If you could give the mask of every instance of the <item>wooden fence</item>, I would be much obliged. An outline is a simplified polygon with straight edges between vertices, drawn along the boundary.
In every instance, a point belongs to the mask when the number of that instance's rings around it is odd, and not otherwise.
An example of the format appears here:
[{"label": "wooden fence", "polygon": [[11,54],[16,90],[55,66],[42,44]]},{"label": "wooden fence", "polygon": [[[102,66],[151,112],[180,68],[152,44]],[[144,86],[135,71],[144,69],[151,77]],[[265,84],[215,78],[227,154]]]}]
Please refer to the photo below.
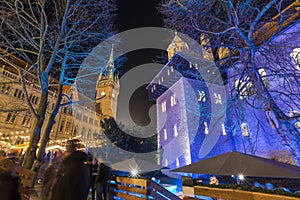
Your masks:
[{"label": "wooden fence", "polygon": [[128,200],[154,199],[165,200],[180,200],[180,198],[167,190],[155,182],[151,180],[142,179],[125,177],[115,177],[115,182],[110,184],[109,191],[109,199],[113,199],[117,197]]},{"label": "wooden fence", "polygon": [[[195,195],[205,196],[209,196],[213,198],[220,198],[228,200],[242,200],[240,199],[247,200],[295,200],[300,198],[287,196],[280,195],[270,194],[255,192],[246,191],[235,189],[229,189],[213,188],[202,186],[194,186],[194,191]],[[193,198],[196,199],[198,198]]]},{"label": "wooden fence", "polygon": [[20,182],[20,186],[19,190],[21,195],[21,199],[24,200],[29,200],[31,195],[33,191],[34,181],[35,183],[36,176],[35,172],[32,171],[23,167],[20,167],[19,172]]}]

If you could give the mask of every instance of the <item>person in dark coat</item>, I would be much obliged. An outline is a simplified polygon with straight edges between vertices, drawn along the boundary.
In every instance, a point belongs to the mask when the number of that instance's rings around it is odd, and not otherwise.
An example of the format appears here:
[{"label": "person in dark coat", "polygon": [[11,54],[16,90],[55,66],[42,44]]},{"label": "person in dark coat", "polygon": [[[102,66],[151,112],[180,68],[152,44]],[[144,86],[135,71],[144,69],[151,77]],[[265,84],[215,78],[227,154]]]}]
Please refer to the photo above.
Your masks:
[{"label": "person in dark coat", "polygon": [[83,164],[86,160],[86,154],[80,151],[68,152],[69,150],[67,149],[66,157],[62,163],[61,167],[59,170],[55,185],[54,186],[52,191],[52,195],[51,200],[85,200],[87,199],[90,183],[90,172],[87,165]]},{"label": "person in dark coat", "polygon": [[5,158],[0,161],[0,199],[3,200],[19,200],[21,199],[19,191],[19,179],[17,175],[19,167],[17,163],[7,158]]},{"label": "person in dark coat", "polygon": [[98,160],[99,165],[98,170],[98,174],[95,181],[96,185],[97,200],[105,200],[107,199],[108,187],[108,181],[110,177],[110,174],[111,168],[110,168],[108,163],[104,163],[101,159],[100,157]]}]

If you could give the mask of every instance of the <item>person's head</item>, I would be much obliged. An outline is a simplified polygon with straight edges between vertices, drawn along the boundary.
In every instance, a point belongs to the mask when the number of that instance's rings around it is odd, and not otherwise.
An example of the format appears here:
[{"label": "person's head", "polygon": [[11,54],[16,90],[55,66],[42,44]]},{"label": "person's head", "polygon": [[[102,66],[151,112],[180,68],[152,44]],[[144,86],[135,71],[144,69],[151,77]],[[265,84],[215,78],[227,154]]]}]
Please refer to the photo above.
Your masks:
[{"label": "person's head", "polygon": [[10,175],[15,176],[18,174],[19,170],[19,160],[18,162],[17,158],[4,158],[0,160],[0,168],[4,171],[10,174]]},{"label": "person's head", "polygon": [[54,156],[54,160],[52,161],[57,162],[59,162],[63,160],[63,156],[62,152],[58,151],[56,151]]},{"label": "person's head", "polygon": [[97,159],[99,166],[102,162],[103,164],[103,158],[102,157],[98,157],[98,159]]},{"label": "person's head", "polygon": [[69,156],[70,155],[74,152],[76,151],[76,144],[73,142],[69,142],[67,146],[66,145],[65,157]]}]

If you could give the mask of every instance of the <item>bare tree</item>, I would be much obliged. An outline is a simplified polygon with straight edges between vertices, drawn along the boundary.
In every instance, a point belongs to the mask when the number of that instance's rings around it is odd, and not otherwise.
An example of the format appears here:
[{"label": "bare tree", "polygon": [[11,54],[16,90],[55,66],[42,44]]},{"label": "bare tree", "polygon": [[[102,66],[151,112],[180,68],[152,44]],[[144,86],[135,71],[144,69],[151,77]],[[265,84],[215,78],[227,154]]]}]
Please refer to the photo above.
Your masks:
[{"label": "bare tree", "polygon": [[[76,73],[86,55],[91,51],[94,46],[107,37],[113,34],[115,30],[113,23],[115,16],[114,12],[116,8],[113,0],[44,0],[40,1],[32,0],[23,1],[15,0],[5,0],[0,2],[1,12],[1,26],[0,31],[1,59],[13,66],[19,72],[28,106],[35,119],[35,123],[30,138],[29,146],[26,152],[23,164],[26,168],[31,168],[36,156],[37,145],[40,141],[40,146],[38,154],[38,160],[41,160],[45,148],[57,113],[62,104],[63,92],[63,86],[73,84]],[[39,85],[40,93],[38,107],[36,108],[30,103],[27,88],[26,81],[29,77],[29,74],[33,74],[36,78],[35,84]],[[56,97],[56,101],[53,109],[49,114],[49,121],[45,120],[49,98],[53,91]],[[19,65],[18,59],[24,60],[26,64]],[[109,54],[109,48],[104,50]],[[41,130],[45,131],[41,135]]]},{"label": "bare tree", "polygon": [[284,144],[289,148],[297,164],[300,164],[299,133],[298,125],[299,117],[299,113],[289,114],[293,111],[299,111],[299,72],[296,61],[299,63],[299,39],[299,27],[286,29],[299,20],[299,10],[300,2],[297,0],[282,1],[284,0],[265,0],[267,1],[249,0],[242,1],[234,0],[216,0],[218,1],[206,0],[197,1],[191,0],[166,0],[161,3],[159,9],[164,18],[164,22],[166,27],[177,30],[188,35],[201,43],[207,51],[211,52],[212,56],[224,78],[224,82],[231,83],[231,95],[228,101],[233,116],[241,118],[246,114],[239,111],[245,109],[250,109],[257,121],[257,130],[265,128],[260,116],[257,115],[257,110],[264,112],[264,117],[280,135]]}]

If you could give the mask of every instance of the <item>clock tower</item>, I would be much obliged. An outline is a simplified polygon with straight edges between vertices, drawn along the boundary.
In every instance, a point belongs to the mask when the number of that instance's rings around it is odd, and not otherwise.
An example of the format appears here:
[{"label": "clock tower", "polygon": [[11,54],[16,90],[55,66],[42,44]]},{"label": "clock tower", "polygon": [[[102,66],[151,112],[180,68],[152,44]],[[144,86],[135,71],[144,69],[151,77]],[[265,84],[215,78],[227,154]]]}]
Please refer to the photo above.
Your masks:
[{"label": "clock tower", "polygon": [[115,68],[113,54],[113,47],[112,45],[111,53],[106,67],[102,74],[100,74],[96,89],[96,99],[100,98],[104,96],[106,97],[96,101],[96,109],[97,113],[100,117],[100,120],[107,118],[114,117],[112,118],[116,119],[117,107],[119,91],[119,80],[118,76],[115,72]]}]

